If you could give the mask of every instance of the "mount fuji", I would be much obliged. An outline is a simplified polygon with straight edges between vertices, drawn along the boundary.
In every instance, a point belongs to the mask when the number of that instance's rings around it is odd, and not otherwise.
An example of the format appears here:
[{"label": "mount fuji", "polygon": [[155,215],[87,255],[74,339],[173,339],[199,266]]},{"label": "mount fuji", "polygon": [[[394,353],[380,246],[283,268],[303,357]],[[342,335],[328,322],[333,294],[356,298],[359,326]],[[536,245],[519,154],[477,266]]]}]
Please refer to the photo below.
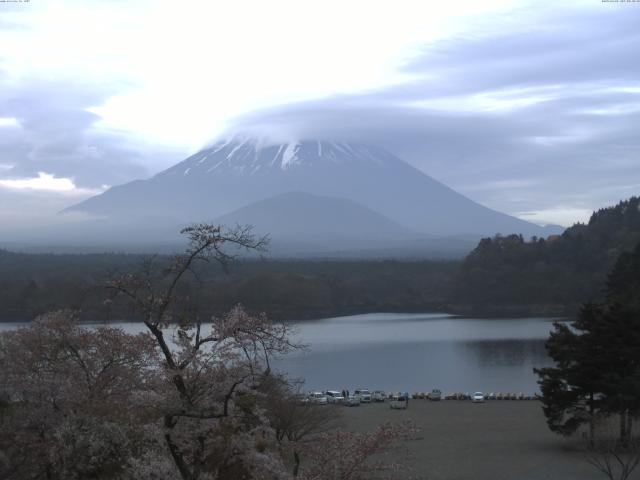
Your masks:
[{"label": "mount fuji", "polygon": [[449,237],[476,239],[486,235],[520,233],[526,236],[544,236],[561,231],[561,227],[542,227],[482,206],[432,178],[382,148],[354,143],[310,140],[281,143],[270,143],[260,139],[235,137],[215,144],[147,180],[138,180],[116,187],[69,208],[64,212],[81,212],[103,219],[117,231],[117,224],[136,225],[163,229],[198,221],[212,221],[225,224],[252,223],[260,233],[269,233],[282,244],[306,245],[307,250],[338,250],[355,246],[377,248],[419,244],[420,240]]}]

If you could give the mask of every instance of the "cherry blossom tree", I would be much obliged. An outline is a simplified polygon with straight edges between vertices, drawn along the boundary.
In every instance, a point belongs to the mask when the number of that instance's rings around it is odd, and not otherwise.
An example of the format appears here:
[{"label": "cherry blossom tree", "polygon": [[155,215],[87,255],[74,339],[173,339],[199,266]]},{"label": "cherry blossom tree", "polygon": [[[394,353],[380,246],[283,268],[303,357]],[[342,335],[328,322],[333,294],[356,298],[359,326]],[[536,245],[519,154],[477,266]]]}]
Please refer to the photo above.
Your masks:
[{"label": "cherry blossom tree", "polygon": [[[169,267],[159,270],[149,261],[135,274],[129,274],[113,279],[108,285],[109,290],[129,300],[154,338],[162,356],[162,369],[165,380],[162,394],[154,408],[162,412],[164,440],[183,480],[194,480],[208,476],[219,479],[254,478],[258,471],[262,478],[281,478],[284,474],[282,462],[276,460],[275,437],[259,404],[260,386],[271,375],[270,360],[274,355],[284,354],[299,347],[290,341],[289,326],[269,322],[265,315],[251,316],[238,306],[222,317],[212,319],[211,324],[205,327],[196,313],[188,309],[189,299],[180,293],[180,284],[187,274],[197,275],[196,267],[199,262],[216,261],[226,269],[234,257],[229,253],[230,247],[261,251],[267,239],[256,239],[246,227],[226,231],[220,227],[204,224],[197,224],[182,231],[190,241],[185,254],[176,256]],[[167,337],[172,322],[178,322],[171,339]]]},{"label": "cherry blossom tree", "polygon": [[[302,465],[301,472],[298,478],[302,480],[358,480],[407,478],[408,464],[407,460],[408,453],[402,446],[404,441],[409,440],[415,436],[417,430],[413,424],[407,422],[399,424],[385,424],[368,433],[360,433],[338,430],[321,435],[318,441],[306,445],[306,460]],[[391,454],[396,460],[390,460]]]},{"label": "cherry blossom tree", "polygon": [[129,447],[135,443],[136,427],[140,425],[139,401],[154,382],[157,355],[151,335],[129,335],[119,329],[106,327],[92,330],[78,326],[76,312],[58,311],[39,317],[29,325],[14,331],[4,332],[0,338],[0,381],[6,398],[0,419],[0,449],[4,454],[4,462],[0,460],[3,478],[111,478],[123,470],[131,453]]}]

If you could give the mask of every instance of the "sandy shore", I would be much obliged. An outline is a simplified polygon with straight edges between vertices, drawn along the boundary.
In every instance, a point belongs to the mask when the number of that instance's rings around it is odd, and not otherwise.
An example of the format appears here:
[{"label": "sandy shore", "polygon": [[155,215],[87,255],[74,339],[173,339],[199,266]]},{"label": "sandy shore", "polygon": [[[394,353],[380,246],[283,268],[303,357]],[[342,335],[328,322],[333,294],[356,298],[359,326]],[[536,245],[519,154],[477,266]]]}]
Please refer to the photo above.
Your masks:
[{"label": "sandy shore", "polygon": [[[388,403],[362,405],[356,408],[345,408],[343,423],[346,428],[357,431],[371,430],[383,422],[410,420],[421,429],[417,439],[409,443],[415,475],[430,480],[484,479],[553,480],[575,479],[586,480],[605,478],[584,460],[583,456],[577,449],[579,445],[552,433],[547,428],[540,403],[536,401],[489,401],[483,404],[473,404],[468,401],[450,401],[430,402],[426,400],[411,400],[407,411],[390,410]],[[636,476],[631,478],[640,478],[639,470]]]}]

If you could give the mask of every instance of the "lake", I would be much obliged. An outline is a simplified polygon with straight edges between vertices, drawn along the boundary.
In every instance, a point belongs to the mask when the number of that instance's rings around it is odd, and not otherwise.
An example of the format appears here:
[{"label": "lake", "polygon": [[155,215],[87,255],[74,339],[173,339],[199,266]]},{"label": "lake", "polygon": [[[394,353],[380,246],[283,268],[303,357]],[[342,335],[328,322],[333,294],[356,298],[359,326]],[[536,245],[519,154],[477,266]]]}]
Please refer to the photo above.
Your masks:
[{"label": "lake", "polygon": [[[543,344],[552,327],[553,318],[483,319],[461,318],[445,314],[410,314],[376,313],[330,318],[296,323],[296,338],[309,345],[308,349],[274,361],[273,366],[294,378],[306,378],[306,389],[348,389],[363,388],[399,391],[428,391],[436,387],[446,393],[455,391],[520,392],[531,394],[539,391],[532,368],[551,365]],[[144,325],[132,323],[114,323],[130,332],[143,331]],[[15,328],[17,324],[0,324],[0,330]]]}]

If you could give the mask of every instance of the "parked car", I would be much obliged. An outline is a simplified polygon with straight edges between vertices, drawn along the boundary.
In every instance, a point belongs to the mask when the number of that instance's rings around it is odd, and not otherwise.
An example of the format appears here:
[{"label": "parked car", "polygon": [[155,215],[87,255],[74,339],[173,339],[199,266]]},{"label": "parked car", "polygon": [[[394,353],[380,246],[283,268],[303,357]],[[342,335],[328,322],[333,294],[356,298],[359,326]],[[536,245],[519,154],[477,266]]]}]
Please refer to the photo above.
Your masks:
[{"label": "parked car", "polygon": [[391,409],[406,409],[408,405],[408,398],[404,395],[394,395],[391,399],[390,406]]},{"label": "parked car", "polygon": [[345,398],[343,402],[344,405],[347,406],[351,407],[360,406],[361,401],[359,397],[354,395]]},{"label": "parked car", "polygon": [[475,392],[471,397],[473,403],[483,403],[485,400],[484,394],[481,392]]},{"label": "parked car", "polygon": [[371,398],[373,402],[384,402],[386,398],[386,395],[384,391],[376,390],[372,393]]},{"label": "parked car", "polygon": [[328,402],[327,398],[325,394],[321,392],[312,392],[308,395],[309,401],[309,403],[313,404],[322,405],[326,405]]},{"label": "parked car", "polygon": [[372,398],[371,396],[371,392],[369,390],[365,389],[356,389],[354,392],[354,396],[358,397],[362,403],[370,403]]},{"label": "parked car", "polygon": [[328,403],[332,404],[336,404],[343,403],[345,399],[341,392],[337,391],[325,391],[324,393],[327,398]]},{"label": "parked car", "polygon": [[433,389],[428,395],[428,399],[432,401],[438,401],[442,399],[442,392],[438,389]]}]

